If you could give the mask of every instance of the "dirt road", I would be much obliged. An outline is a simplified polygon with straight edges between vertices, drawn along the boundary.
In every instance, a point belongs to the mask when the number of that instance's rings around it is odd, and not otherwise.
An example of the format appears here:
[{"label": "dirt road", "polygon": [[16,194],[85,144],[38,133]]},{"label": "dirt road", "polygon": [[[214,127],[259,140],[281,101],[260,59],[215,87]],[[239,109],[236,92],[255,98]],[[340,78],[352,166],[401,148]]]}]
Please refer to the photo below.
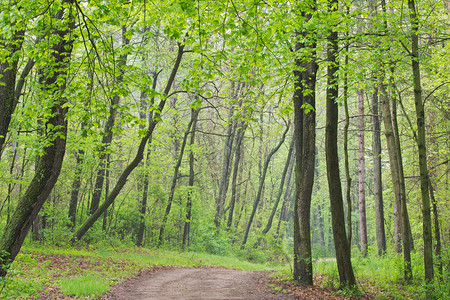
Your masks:
[{"label": "dirt road", "polygon": [[106,299],[137,299],[141,300],[150,299],[160,300],[161,299],[190,299],[194,300],[205,299],[244,299],[248,300],[277,299],[295,299],[294,297],[271,290],[266,284],[267,273],[259,271],[245,271],[214,268],[175,268],[150,272],[131,279],[124,283],[117,286],[108,294]]}]

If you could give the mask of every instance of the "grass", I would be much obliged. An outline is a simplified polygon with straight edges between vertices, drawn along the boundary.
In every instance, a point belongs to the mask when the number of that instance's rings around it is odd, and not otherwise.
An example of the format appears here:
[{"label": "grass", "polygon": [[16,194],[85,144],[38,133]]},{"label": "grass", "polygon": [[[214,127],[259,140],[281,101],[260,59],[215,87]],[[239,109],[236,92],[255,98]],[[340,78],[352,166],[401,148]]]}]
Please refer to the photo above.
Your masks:
[{"label": "grass", "polygon": [[96,275],[89,275],[85,276],[66,277],[59,280],[58,284],[63,294],[71,296],[80,297],[87,297],[91,298],[94,297],[98,297],[107,291],[110,285],[108,283],[104,278]]},{"label": "grass", "polygon": [[[314,286],[333,291],[333,297],[341,295],[346,298],[351,298],[363,295],[371,295],[376,299],[450,299],[450,283],[446,278],[444,273],[443,279],[430,284],[425,283],[423,279],[423,258],[421,252],[416,252],[412,253],[413,282],[405,282],[403,279],[403,256],[390,253],[380,257],[374,253],[370,253],[368,257],[362,258],[358,251],[352,254],[352,263],[357,282],[357,289],[345,289],[338,290],[339,286],[339,276],[336,263],[335,261],[318,261],[313,264],[314,276]],[[292,273],[290,269],[285,268],[274,273],[272,276],[278,278],[281,285],[286,285],[286,282],[292,281]],[[447,270],[447,279],[450,274]],[[293,287],[294,290],[299,287]]]}]

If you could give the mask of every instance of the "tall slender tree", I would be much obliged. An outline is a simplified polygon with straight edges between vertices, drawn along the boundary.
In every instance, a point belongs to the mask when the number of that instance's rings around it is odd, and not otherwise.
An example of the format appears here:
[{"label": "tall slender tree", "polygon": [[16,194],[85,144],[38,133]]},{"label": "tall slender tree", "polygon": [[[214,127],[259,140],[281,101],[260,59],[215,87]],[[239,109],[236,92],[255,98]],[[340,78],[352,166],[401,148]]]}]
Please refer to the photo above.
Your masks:
[{"label": "tall slender tree", "polygon": [[434,277],[432,245],[432,227],[429,188],[429,179],[427,161],[427,155],[425,135],[425,114],[422,96],[422,90],[420,68],[419,41],[419,21],[416,9],[415,0],[408,0],[409,16],[411,27],[411,53],[412,74],[414,93],[414,98],[417,121],[417,144],[418,148],[422,204],[423,235],[424,243],[424,252],[425,280],[430,283]]},{"label": "tall slender tree", "polygon": [[194,166],[195,158],[194,153],[195,139],[197,127],[198,117],[200,110],[199,108],[191,108],[191,119],[193,120],[191,133],[190,134],[190,138],[189,167],[189,180],[188,184],[189,188],[186,203],[186,219],[184,223],[182,246],[183,250],[188,244],[192,214],[192,197],[194,186],[194,181],[195,177]]},{"label": "tall slender tree", "polygon": [[378,111],[379,102],[378,99],[378,90],[375,86],[372,96],[372,113],[373,135],[373,155],[374,163],[373,176],[374,178],[373,187],[375,207],[376,236],[377,242],[378,255],[383,255],[386,251],[386,240],[384,222],[384,210],[382,188],[381,144],[381,138],[380,119]]},{"label": "tall slender tree", "polygon": [[[350,249],[345,230],[345,219],[344,214],[342,192],[339,171],[337,140],[338,106],[338,73],[339,69],[338,58],[338,32],[332,27],[329,31],[327,42],[327,60],[329,64],[327,70],[326,118],[325,146],[326,151],[327,174],[330,199],[332,222],[332,226],[337,264],[340,281],[341,286],[354,286],[356,282],[350,258]],[[338,0],[330,0],[328,4],[330,14],[338,10]]]}]

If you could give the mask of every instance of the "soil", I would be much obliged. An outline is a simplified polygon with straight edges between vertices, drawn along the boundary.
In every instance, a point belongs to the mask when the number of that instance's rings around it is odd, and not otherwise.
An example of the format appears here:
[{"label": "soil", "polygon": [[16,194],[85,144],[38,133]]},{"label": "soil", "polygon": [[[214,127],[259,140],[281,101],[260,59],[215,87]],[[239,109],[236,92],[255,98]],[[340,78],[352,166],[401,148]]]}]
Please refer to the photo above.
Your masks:
[{"label": "soil", "polygon": [[164,268],[160,270],[153,270],[142,274],[116,286],[102,298],[110,300],[133,299],[138,299],[142,300],[151,299],[157,300],[164,299],[193,299],[197,300],[202,299],[214,300],[219,299],[244,299],[248,300],[279,299],[302,299],[302,298],[284,294],[273,290],[268,286],[270,272],[258,271],[246,271],[218,268]]}]

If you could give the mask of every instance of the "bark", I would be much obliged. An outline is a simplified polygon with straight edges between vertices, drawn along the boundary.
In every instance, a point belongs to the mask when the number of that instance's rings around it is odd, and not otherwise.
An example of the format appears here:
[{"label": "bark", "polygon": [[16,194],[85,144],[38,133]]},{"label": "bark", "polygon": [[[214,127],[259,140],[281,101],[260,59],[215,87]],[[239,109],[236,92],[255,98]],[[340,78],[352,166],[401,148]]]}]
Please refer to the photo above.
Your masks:
[{"label": "bark", "polygon": [[[160,101],[159,106],[159,112],[155,116],[148,126],[146,135],[141,140],[135,157],[124,170],[119,177],[119,178],[111,192],[106,199],[79,229],[74,235],[73,240],[80,240],[83,236],[93,225],[101,215],[114,201],[126,183],[128,177],[135,168],[139,165],[143,158],[146,144],[153,132],[160,119],[160,115],[164,108],[166,102],[165,99]],[[181,60],[184,53],[184,44],[178,44],[178,51],[176,60],[164,91],[165,96],[169,93],[180,65]]]},{"label": "bark", "polygon": [[[111,102],[108,119],[105,126],[101,143],[99,160],[100,160],[95,181],[95,185],[90,208],[90,215],[98,208],[102,193],[105,178],[106,166],[106,159],[108,155],[108,149],[112,141],[113,135],[113,130],[120,100],[120,95],[115,95],[111,98]],[[123,54],[119,56],[118,64],[119,74],[115,79],[114,84],[119,86],[123,83],[124,75],[124,68],[127,62],[127,54]],[[122,47],[126,47],[130,43],[130,39],[126,38],[127,30],[125,26],[122,26]]]},{"label": "bark", "polygon": [[0,159],[4,145],[13,113],[17,105],[15,94],[17,72],[18,70],[18,64],[20,56],[18,53],[22,47],[24,38],[25,30],[20,28],[24,25],[14,23],[13,26],[17,26],[19,28],[13,32],[11,39],[6,40],[3,36],[0,40],[0,47],[8,53],[4,60],[0,64]]},{"label": "bark", "polygon": [[[283,201],[282,206],[280,211],[280,215],[278,223],[276,233],[277,238],[281,238],[280,234],[280,230],[281,224],[282,221],[287,222],[288,218],[288,208],[292,193],[292,171],[295,163],[295,159],[292,159],[290,161],[286,182],[286,189],[283,197]],[[295,158],[295,147],[294,145],[294,150],[293,157]]]},{"label": "bark", "polygon": [[365,193],[365,167],[364,144],[364,89],[360,89],[358,92],[358,109],[359,117],[358,132],[358,188],[359,210],[360,237],[360,243],[362,256],[366,258],[367,252],[367,233],[366,216]]},{"label": "bark", "polygon": [[84,149],[78,149],[75,155],[76,159],[75,173],[74,178],[71,189],[71,199],[70,199],[68,215],[72,228],[75,228],[76,224],[76,219],[78,199],[79,192],[81,185],[82,177],[82,173],[84,158]]},{"label": "bark", "polygon": [[162,244],[164,233],[165,227],[170,213],[174,195],[177,181],[178,181],[178,175],[179,169],[181,165],[184,152],[188,137],[191,131],[192,126],[195,121],[196,123],[197,115],[192,113],[190,122],[189,122],[185,133],[183,139],[176,164],[174,168],[174,172],[173,174],[171,186],[169,194],[168,201],[160,229],[158,244],[159,246]]},{"label": "bark", "polygon": [[437,261],[437,265],[439,272],[439,273],[442,277],[443,271],[442,257],[441,248],[441,237],[439,219],[438,214],[437,203],[434,195],[434,191],[431,179],[429,179],[430,193],[430,197],[432,202],[434,221],[434,227],[436,244],[435,247],[435,253]]},{"label": "bark", "polygon": [[192,191],[193,193],[195,175],[194,170],[194,164],[195,160],[193,148],[195,144],[195,136],[197,125],[199,109],[191,109],[191,119],[193,120],[192,127],[192,131],[190,137],[190,143],[189,166],[189,189],[187,197],[186,208],[186,219],[184,224],[183,235],[182,247],[184,250],[188,242],[190,230],[191,217],[192,205]]},{"label": "bark", "polygon": [[[346,193],[347,215],[347,240],[351,249],[352,233],[352,217],[351,219],[352,212],[351,189],[351,179],[349,167],[348,146],[348,133],[350,122],[348,106],[348,77],[347,68],[349,64],[349,57],[348,52],[349,46],[346,42],[345,49],[345,59],[344,88],[344,100],[343,98],[344,104],[345,119],[344,132],[344,161],[345,171],[346,185],[345,189]],[[347,6],[347,13],[349,13],[349,9]]]},{"label": "bark", "polygon": [[[381,101],[383,121],[385,130],[385,134],[390,164],[392,182],[395,200],[394,203],[394,249],[396,253],[401,253],[401,217],[400,210],[402,197],[401,193],[399,172],[398,155],[396,151],[396,143],[392,119],[392,114],[390,108],[390,102],[384,82],[385,77],[383,69],[377,76],[378,82],[379,97]],[[381,5],[384,16],[386,16],[387,13],[385,0],[381,0]],[[388,27],[386,17],[383,18],[383,29],[387,35]],[[386,50],[391,50],[388,46]],[[381,68],[381,62],[379,62],[380,66]]]},{"label": "bark", "polygon": [[[111,156],[109,153],[106,158],[105,179],[104,177],[105,185],[105,200],[106,200],[108,193],[109,195],[110,185],[110,172]],[[105,210],[103,214],[103,219],[102,230],[106,235],[107,233],[107,228],[108,214],[108,210]],[[111,225],[112,216],[113,218],[114,207],[112,207],[109,212],[110,214],[110,223]]]},{"label": "bark", "polygon": [[[150,136],[148,142],[146,157],[145,168],[143,179],[142,188],[142,199],[139,206],[140,218],[140,223],[136,239],[136,246],[140,247],[143,245],[143,241],[145,230],[145,216],[147,209],[147,203],[149,183],[149,178],[148,169],[150,162],[151,149],[150,145],[152,144],[152,136]],[[141,120],[145,119],[147,114],[148,106],[146,102],[148,95],[142,91],[141,96],[141,105],[140,116]],[[158,77],[160,72],[156,72],[153,77],[152,90],[156,90],[157,80]],[[148,122],[150,123],[153,118],[153,113],[148,111]],[[150,101],[151,105],[155,104],[154,103],[154,97],[152,97]],[[140,129],[144,129],[144,125],[140,125]]]},{"label": "bark", "polygon": [[373,187],[375,207],[376,234],[378,255],[381,256],[386,252],[386,241],[384,223],[384,209],[382,193],[382,177],[381,154],[380,120],[378,114],[378,108],[379,104],[378,97],[378,90],[375,86],[374,91],[372,98],[372,108],[373,138],[373,147],[374,169],[374,187]]},{"label": "bark", "polygon": [[297,265],[297,272],[294,272],[294,280],[295,279],[305,284],[312,285],[313,281],[312,265],[310,216],[311,214],[311,198],[315,174],[316,135],[315,128],[316,124],[315,101],[315,96],[316,76],[318,68],[316,61],[315,42],[310,42],[306,46],[310,48],[311,53],[307,60],[303,65],[302,80],[303,105],[312,109],[306,113],[304,109],[295,109],[296,114],[299,112],[303,114],[303,130],[302,139],[303,137],[301,156],[302,154],[302,165],[300,177],[301,178],[300,189],[296,191],[296,201],[298,201],[299,235],[298,251],[300,255],[298,256],[294,266]]},{"label": "bark", "polygon": [[320,245],[322,249],[325,247],[324,228],[324,220],[322,214],[322,207],[319,203],[317,206],[317,220],[318,224],[317,225],[319,229],[319,239]]},{"label": "bark", "polygon": [[[403,166],[402,152],[400,140],[400,133],[398,128],[397,115],[397,99],[394,97],[390,97],[391,103],[392,122],[395,141],[399,165],[398,167],[399,171],[399,178],[401,193],[401,207],[402,221],[402,225],[404,221],[406,232],[408,236],[408,240],[406,242],[412,252],[414,248],[409,218],[406,207],[407,202],[405,180]],[[394,82],[391,77],[391,87],[396,90]],[[403,203],[405,203],[405,208],[403,208]],[[394,70],[391,71],[393,74]]]},{"label": "bark", "polygon": [[73,2],[68,0],[63,2],[67,5],[68,12],[62,7],[53,18],[65,21],[67,28],[55,30],[51,33],[59,39],[52,47],[51,51],[55,66],[50,72],[45,72],[48,70],[41,70],[39,82],[42,86],[42,91],[48,96],[54,97],[55,100],[49,110],[51,116],[45,123],[46,135],[49,139],[49,145],[44,148],[43,154],[40,158],[37,166],[35,174],[28,187],[24,195],[20,198],[18,203],[9,223],[5,227],[0,243],[0,276],[4,277],[11,262],[12,263],[17,255],[32,224],[53,188],[58,178],[62,166],[66,145],[67,122],[66,118],[67,108],[65,105],[66,101],[63,94],[66,87],[65,80],[66,72],[73,45],[72,34],[74,27],[74,20],[71,8]]},{"label": "bark", "polygon": [[[219,192],[218,197],[216,200],[216,212],[214,222],[217,228],[220,228],[221,219],[224,212],[224,208],[226,197],[227,192],[229,184],[230,171],[230,167],[232,162],[232,150],[233,146],[236,127],[236,122],[232,120],[234,112],[234,108],[231,108],[229,112],[229,123],[227,131],[227,135],[224,146],[224,152],[220,183],[219,184]],[[232,97],[235,99],[238,97],[240,82],[236,88],[233,81],[231,85],[233,93]]]},{"label": "bark", "polygon": [[269,231],[272,225],[275,214],[278,208],[282,193],[283,193],[285,180],[287,176],[291,163],[292,157],[294,153],[294,139],[293,139],[289,148],[289,150],[284,169],[282,174],[279,191],[278,192],[275,199],[274,203],[269,219],[265,228],[262,232],[263,234],[267,234]]},{"label": "bark", "polygon": [[151,148],[150,146],[152,142],[152,137],[151,135],[147,143],[148,145],[146,156],[146,161],[143,181],[142,192],[142,198],[139,206],[140,220],[139,228],[137,233],[136,240],[136,246],[140,248],[143,244],[143,240],[145,231],[145,217],[147,210],[148,191],[149,185],[149,177],[147,169],[148,165],[149,167],[149,163],[151,152]]},{"label": "bark", "polygon": [[241,161],[242,151],[242,144],[245,133],[247,126],[248,125],[242,122],[240,127],[238,129],[236,140],[235,155],[233,171],[232,180],[232,192],[230,201],[229,214],[227,222],[227,229],[230,230],[233,220],[234,208],[238,198],[237,191],[237,179],[239,171],[239,165]]},{"label": "bark", "polygon": [[383,83],[382,84],[383,78],[381,75],[379,78],[380,83],[379,88],[383,111],[383,120],[385,128],[385,133],[390,163],[393,188],[395,197],[394,208],[394,218],[395,250],[397,253],[401,252],[401,243],[403,240],[404,266],[404,274],[406,280],[410,280],[412,277],[409,236],[407,233],[407,218],[406,203],[403,191],[401,187],[401,179],[400,165],[402,163],[399,157],[397,149],[401,146],[397,144],[394,135],[394,131],[392,123],[392,118],[389,101],[390,96],[389,96]]},{"label": "bark", "polygon": [[[380,127],[379,104],[378,89],[375,84],[372,96],[372,122],[373,134],[372,138],[373,152],[373,176],[374,180],[373,184],[376,230],[377,248],[379,257],[386,252],[386,240],[384,224],[384,209],[382,191],[382,179],[381,148],[381,131]],[[377,5],[377,0],[368,0],[369,11],[370,17],[373,19],[369,26],[372,28],[376,27]],[[380,42],[375,39],[374,48],[379,48]],[[373,74],[375,78],[375,82],[377,82],[377,73]]]},{"label": "bark", "polygon": [[247,242],[248,237],[251,226],[258,206],[261,199],[265,179],[267,171],[270,161],[272,157],[279,149],[284,142],[285,140],[286,135],[289,129],[288,125],[286,129],[284,132],[280,141],[275,147],[269,154],[265,161],[263,168],[263,171],[260,179],[259,186],[256,198],[255,199],[250,217],[246,227],[246,232],[245,230],[244,238],[242,244],[242,248],[244,247]]},{"label": "bark", "polygon": [[[356,283],[350,258],[350,249],[345,230],[345,219],[343,205],[342,193],[339,169],[337,141],[338,109],[338,73],[339,69],[338,62],[338,33],[331,29],[327,38],[327,59],[329,63],[327,70],[326,120],[325,144],[326,154],[327,175],[328,181],[331,208],[332,226],[338,271],[340,279],[341,286],[354,286]],[[338,10],[338,0],[332,0],[329,4],[329,11],[333,12]]]},{"label": "bark", "polygon": [[425,281],[430,282],[434,279],[432,244],[432,226],[430,209],[429,186],[429,179],[427,161],[425,131],[425,118],[424,105],[422,97],[422,91],[420,73],[419,48],[419,36],[418,38],[419,23],[414,0],[408,0],[409,16],[411,27],[411,57],[414,92],[415,107],[417,120],[417,143],[419,155],[420,182],[421,184],[422,210],[424,249]]},{"label": "bark", "polygon": [[[299,195],[301,188],[303,161],[303,127],[304,117],[302,109],[303,101],[302,80],[302,76],[299,70],[294,70],[294,93],[293,97],[294,107],[294,136],[295,158],[294,180],[295,184],[294,196],[293,223],[294,251],[294,262],[293,260],[294,267],[293,276],[294,280],[298,280],[300,277],[300,267],[299,263],[302,256],[300,242],[301,242],[300,229],[300,211]],[[301,62],[298,58],[296,61],[296,68],[301,69]],[[296,52],[301,49],[303,45],[297,42],[296,47]]]}]

